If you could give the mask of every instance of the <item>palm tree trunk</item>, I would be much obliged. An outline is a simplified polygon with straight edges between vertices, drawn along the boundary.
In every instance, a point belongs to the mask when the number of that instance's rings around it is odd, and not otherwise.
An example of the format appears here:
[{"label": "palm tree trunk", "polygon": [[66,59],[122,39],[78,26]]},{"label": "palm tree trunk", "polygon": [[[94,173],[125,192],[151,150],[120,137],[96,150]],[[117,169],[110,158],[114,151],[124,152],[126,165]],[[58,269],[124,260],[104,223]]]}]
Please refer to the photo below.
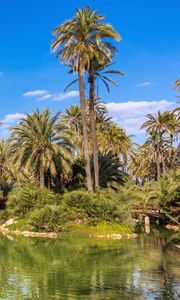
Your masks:
[{"label": "palm tree trunk", "polygon": [[169,170],[173,169],[174,162],[173,159],[173,151],[172,150],[174,137],[171,133],[170,136],[170,144],[171,148],[170,149],[170,153],[169,157],[170,159]]},{"label": "palm tree trunk", "polygon": [[40,187],[44,188],[45,184],[44,172],[43,171],[41,167],[40,170]]},{"label": "palm tree trunk", "polygon": [[156,144],[155,149],[155,154],[156,152],[155,156],[156,170],[156,180],[158,180],[160,176],[160,160],[159,153],[159,149],[157,148],[159,148]]},{"label": "palm tree trunk", "polygon": [[95,77],[92,73],[89,78],[90,88],[89,96],[90,106],[90,115],[91,133],[92,137],[93,155],[94,174],[95,184],[95,188],[99,188],[99,167],[98,148],[96,132],[95,115],[94,109],[95,91]]},{"label": "palm tree trunk", "polygon": [[81,62],[80,61],[79,73],[78,71],[79,83],[80,102],[81,114],[83,131],[84,147],[85,168],[86,172],[87,183],[87,187],[89,192],[93,192],[93,188],[91,175],[90,160],[88,142],[87,121],[86,118],[86,107],[84,91],[84,68]]},{"label": "palm tree trunk", "polygon": [[161,159],[162,169],[162,176],[164,177],[166,172],[165,163],[164,157],[162,153],[161,155]]},{"label": "palm tree trunk", "polygon": [[161,178],[160,177],[161,172],[160,171],[160,155],[158,151],[157,153],[157,179]]}]

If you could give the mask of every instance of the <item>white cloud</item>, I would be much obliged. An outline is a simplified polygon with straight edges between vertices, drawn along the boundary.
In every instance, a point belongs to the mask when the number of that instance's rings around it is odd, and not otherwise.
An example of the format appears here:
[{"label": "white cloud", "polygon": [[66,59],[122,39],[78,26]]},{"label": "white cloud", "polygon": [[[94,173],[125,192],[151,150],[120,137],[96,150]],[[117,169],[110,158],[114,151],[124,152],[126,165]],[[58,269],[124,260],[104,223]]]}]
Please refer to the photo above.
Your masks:
[{"label": "white cloud", "polygon": [[19,120],[20,119],[24,117],[25,115],[20,113],[16,113],[14,114],[7,114],[0,122],[1,122],[0,133],[0,137],[6,139],[9,135],[9,130],[10,126],[12,126],[16,124]]},{"label": "white cloud", "polygon": [[23,94],[23,96],[28,97],[35,97],[43,95],[48,93],[48,91],[44,90],[32,90],[34,91],[29,91]]},{"label": "white cloud", "polygon": [[141,136],[145,134],[145,130],[140,130],[140,128],[141,124],[145,121],[146,117],[144,116],[148,114],[148,113],[152,114],[156,114],[159,109],[161,111],[170,110],[175,107],[175,103],[166,100],[163,100],[159,101],[138,101],[120,102],[114,103],[116,102],[107,103],[107,107],[109,111],[111,117],[122,127],[126,130],[127,134],[133,134],[137,136]]},{"label": "white cloud", "polygon": [[3,120],[1,120],[2,126],[5,126],[10,125],[18,121],[19,119],[24,117],[25,116],[24,114],[16,113],[14,114],[7,114]]},{"label": "white cloud", "polygon": [[28,97],[35,97],[40,101],[44,101],[49,99],[53,101],[59,101],[63,100],[67,98],[71,98],[79,96],[79,91],[72,91],[65,93],[51,93],[46,90],[35,90],[33,91],[29,91],[23,94],[23,96]]},{"label": "white cloud", "polygon": [[151,85],[151,82],[147,81],[146,82],[142,82],[135,85],[137,87],[143,87]]},{"label": "white cloud", "polygon": [[37,99],[41,101],[42,101],[50,99],[53,97],[53,94],[48,93],[44,95],[41,97]]},{"label": "white cloud", "polygon": [[65,99],[68,98],[73,98],[79,96],[79,91],[69,91],[71,92],[63,93],[55,94],[52,96],[52,100],[56,101],[60,101]]}]

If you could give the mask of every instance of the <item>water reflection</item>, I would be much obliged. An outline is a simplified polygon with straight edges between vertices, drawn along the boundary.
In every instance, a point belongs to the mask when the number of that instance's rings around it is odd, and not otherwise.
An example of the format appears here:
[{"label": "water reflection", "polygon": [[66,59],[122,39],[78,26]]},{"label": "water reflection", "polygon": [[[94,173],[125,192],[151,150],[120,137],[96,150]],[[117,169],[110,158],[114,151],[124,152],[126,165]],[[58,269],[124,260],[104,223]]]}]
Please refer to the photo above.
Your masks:
[{"label": "water reflection", "polygon": [[121,240],[119,241],[64,238],[60,240],[45,240],[25,238],[18,238],[11,240],[0,236],[0,299],[34,299],[49,299],[94,299],[125,299],[138,300],[142,299],[175,300],[180,299],[180,259],[179,250],[174,250],[173,247],[166,247],[169,238],[157,232],[155,234],[146,235],[134,240]]}]

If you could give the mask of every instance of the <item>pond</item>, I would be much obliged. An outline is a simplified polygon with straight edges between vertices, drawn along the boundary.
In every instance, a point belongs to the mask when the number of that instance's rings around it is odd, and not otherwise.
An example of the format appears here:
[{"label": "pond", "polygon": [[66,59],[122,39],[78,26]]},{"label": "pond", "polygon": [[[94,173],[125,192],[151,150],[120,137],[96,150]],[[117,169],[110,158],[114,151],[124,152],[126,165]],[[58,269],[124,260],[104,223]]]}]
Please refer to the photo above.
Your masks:
[{"label": "pond", "polygon": [[7,300],[13,299],[17,300],[22,299],[40,299],[44,300],[59,299],[67,299],[71,300],[76,299],[91,299],[96,300],[115,299],[131,300],[150,299],[175,300],[180,299],[180,251],[169,244],[171,237],[155,231],[153,234],[143,235],[135,239],[113,240],[103,240],[82,238],[64,234],[61,239],[55,240],[32,238],[16,238],[0,236],[0,299]]}]

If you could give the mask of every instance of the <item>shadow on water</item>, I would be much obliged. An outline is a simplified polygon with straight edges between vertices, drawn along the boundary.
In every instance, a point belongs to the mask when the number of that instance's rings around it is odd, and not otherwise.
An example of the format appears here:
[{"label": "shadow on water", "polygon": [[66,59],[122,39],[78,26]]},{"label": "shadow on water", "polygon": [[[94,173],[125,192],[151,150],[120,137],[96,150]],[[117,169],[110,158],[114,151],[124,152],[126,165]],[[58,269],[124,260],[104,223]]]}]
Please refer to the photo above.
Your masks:
[{"label": "shadow on water", "polygon": [[139,300],[141,299],[174,300],[180,299],[180,252],[174,250],[169,244],[173,236],[154,229],[153,233],[146,235],[141,235],[139,238],[131,240],[104,240],[80,238],[74,238],[64,235],[63,238],[56,240],[45,240],[34,238],[15,238],[11,240],[1,236],[0,241],[0,299],[34,299],[32,300],[40,299],[44,300],[57,299],[123,299],[134,299]]}]

